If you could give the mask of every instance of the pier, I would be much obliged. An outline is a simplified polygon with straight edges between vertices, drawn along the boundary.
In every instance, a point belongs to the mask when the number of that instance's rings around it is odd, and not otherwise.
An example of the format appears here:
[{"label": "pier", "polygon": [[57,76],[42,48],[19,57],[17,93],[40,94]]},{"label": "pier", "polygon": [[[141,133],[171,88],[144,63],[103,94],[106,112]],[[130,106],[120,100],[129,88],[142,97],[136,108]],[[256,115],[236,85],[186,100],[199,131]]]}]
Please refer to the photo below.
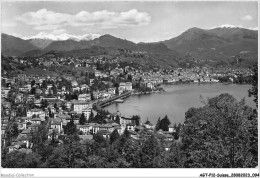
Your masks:
[{"label": "pier", "polygon": [[123,99],[128,97],[131,96],[132,92],[130,91],[127,92],[122,94],[118,96],[115,96],[111,98],[104,101],[99,102],[96,104],[97,110],[101,110],[102,108],[111,104],[116,100],[119,99]]}]

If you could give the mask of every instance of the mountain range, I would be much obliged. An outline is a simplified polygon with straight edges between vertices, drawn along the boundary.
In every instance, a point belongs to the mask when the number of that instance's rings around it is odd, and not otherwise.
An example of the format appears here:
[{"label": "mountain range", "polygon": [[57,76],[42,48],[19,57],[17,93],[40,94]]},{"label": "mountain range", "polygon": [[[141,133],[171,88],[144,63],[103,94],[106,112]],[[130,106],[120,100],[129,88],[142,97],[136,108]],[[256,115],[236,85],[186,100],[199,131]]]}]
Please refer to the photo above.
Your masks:
[{"label": "mountain range", "polygon": [[199,58],[203,59],[212,58],[229,58],[232,56],[238,55],[246,53],[253,57],[257,57],[258,43],[258,31],[235,27],[225,27],[219,27],[212,29],[191,28],[176,37],[163,41],[151,43],[135,43],[128,40],[122,39],[109,35],[109,34],[101,36],[96,34],[90,35],[75,36],[66,34],[58,36],[49,36],[45,34],[23,39],[2,33],[1,35],[2,39],[2,55],[11,56],[37,56],[53,51],[63,51],[63,52],[75,50],[83,50],[95,46],[112,49],[123,48],[138,51],[144,51],[148,53],[153,53],[165,55],[166,54],[171,55],[175,58],[182,57],[188,55],[194,58]]},{"label": "mountain range", "polygon": [[216,28],[207,30],[196,28],[192,28],[186,31],[179,36],[165,41],[161,41],[169,48],[177,51],[182,54],[189,53],[192,57],[199,58],[203,55],[203,58],[214,58],[218,57],[223,58],[231,56],[238,55],[244,52],[245,53],[257,54],[258,46],[258,31],[251,30],[242,28],[235,28],[226,27],[222,28]]}]

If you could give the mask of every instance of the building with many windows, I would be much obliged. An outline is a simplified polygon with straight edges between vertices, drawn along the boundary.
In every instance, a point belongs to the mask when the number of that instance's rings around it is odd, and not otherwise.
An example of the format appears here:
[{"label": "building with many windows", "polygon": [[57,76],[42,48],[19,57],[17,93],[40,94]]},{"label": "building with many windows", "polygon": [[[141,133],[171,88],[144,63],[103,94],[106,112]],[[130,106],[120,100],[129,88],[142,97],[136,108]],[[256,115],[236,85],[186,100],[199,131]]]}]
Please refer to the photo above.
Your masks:
[{"label": "building with many windows", "polygon": [[78,97],[78,101],[90,101],[91,100],[91,96],[88,92],[88,94],[79,94]]},{"label": "building with many windows", "polygon": [[27,117],[32,117],[34,115],[38,117],[43,118],[45,117],[45,112],[43,110],[39,109],[34,108],[36,109],[31,109],[27,111]]},{"label": "building with many windows", "polygon": [[126,82],[125,89],[129,91],[133,90],[132,89],[132,83],[130,82]]},{"label": "building with many windows", "polygon": [[85,101],[79,101],[73,100],[72,103],[72,107],[73,111],[74,111],[78,114],[82,113],[83,111],[84,110],[88,108],[89,106],[89,102]]}]

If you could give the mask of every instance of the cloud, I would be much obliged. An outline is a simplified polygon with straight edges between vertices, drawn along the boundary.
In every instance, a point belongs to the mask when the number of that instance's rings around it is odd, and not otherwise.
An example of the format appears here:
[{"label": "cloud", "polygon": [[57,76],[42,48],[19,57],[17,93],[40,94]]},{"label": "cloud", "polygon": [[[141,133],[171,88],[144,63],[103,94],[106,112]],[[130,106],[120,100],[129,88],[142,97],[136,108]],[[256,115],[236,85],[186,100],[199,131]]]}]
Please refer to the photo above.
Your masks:
[{"label": "cloud", "polygon": [[56,30],[63,27],[62,25],[54,24],[47,24],[45,25],[36,26],[35,25],[34,30],[40,30],[38,31],[47,30]]},{"label": "cloud", "polygon": [[60,34],[66,33],[66,29],[54,29],[51,33],[55,35],[59,35]]},{"label": "cloud", "polygon": [[43,25],[53,25],[62,24],[62,23],[67,21],[67,17],[68,18],[71,16],[68,14],[58,13],[51,11],[46,10],[48,9],[42,9],[35,12],[29,12],[25,13],[18,17],[16,17],[16,21],[17,20],[24,23],[28,25],[42,26]]},{"label": "cloud", "polygon": [[2,22],[2,27],[8,28],[15,27],[17,24],[13,22],[5,23],[7,22]]},{"label": "cloud", "polygon": [[253,20],[253,17],[249,15],[245,15],[245,16],[241,18],[241,19],[245,21],[249,21]]},{"label": "cloud", "polygon": [[41,9],[35,12],[27,12],[23,14],[16,18],[16,20],[25,24],[33,26],[35,30],[52,30],[62,28],[66,26],[79,27],[98,27],[102,29],[130,27],[147,25],[150,23],[151,19],[150,15],[145,12],[139,12],[135,9],[130,10],[125,12],[113,12],[105,10],[101,11],[90,12],[84,11],[79,12],[76,14],[71,14],[61,13],[50,11],[46,9]]}]

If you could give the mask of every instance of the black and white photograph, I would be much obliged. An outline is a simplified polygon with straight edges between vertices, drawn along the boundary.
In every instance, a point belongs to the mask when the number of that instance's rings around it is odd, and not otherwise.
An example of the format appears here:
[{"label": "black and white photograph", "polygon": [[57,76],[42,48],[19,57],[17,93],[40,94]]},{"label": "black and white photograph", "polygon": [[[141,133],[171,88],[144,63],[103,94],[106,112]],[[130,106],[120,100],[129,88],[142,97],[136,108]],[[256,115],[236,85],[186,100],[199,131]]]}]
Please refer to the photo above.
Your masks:
[{"label": "black and white photograph", "polygon": [[[77,1],[11,1],[3,0],[1,6],[1,177],[43,177],[48,175],[65,177],[90,176],[87,172],[92,171],[93,175],[112,176],[107,171],[122,171],[121,176],[137,176],[141,170],[146,177],[161,176],[228,177],[259,177],[258,162],[258,20],[259,6],[257,1]],[[174,171],[183,172],[179,176]],[[12,173],[12,168],[18,172]]]}]

